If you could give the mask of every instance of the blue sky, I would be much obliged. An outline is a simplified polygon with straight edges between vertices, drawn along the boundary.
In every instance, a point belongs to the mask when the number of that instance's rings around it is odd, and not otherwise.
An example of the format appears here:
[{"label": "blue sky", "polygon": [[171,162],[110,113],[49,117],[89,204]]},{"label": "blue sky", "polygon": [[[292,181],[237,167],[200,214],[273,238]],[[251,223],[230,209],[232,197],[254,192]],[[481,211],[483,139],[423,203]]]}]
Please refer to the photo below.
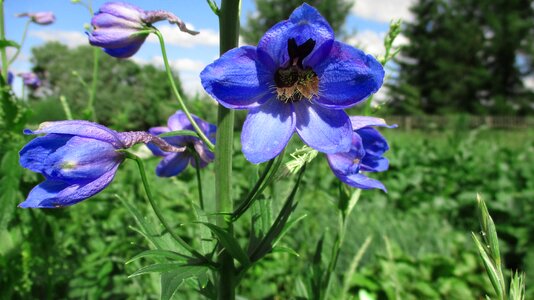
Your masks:
[{"label": "blue sky", "polygon": [[[198,75],[203,68],[218,56],[218,19],[210,10],[205,0],[132,0],[128,2],[147,10],[163,9],[174,13],[201,33],[194,37],[179,32],[177,28],[163,21],[156,24],[165,36],[171,63],[179,73],[186,91],[190,93],[194,93],[200,90]],[[27,71],[32,67],[29,61],[31,48],[52,40],[59,41],[73,47],[80,45],[87,44],[87,39],[84,33],[84,25],[90,23],[90,17],[88,11],[82,6],[78,4],[73,4],[68,0],[5,0],[6,33],[7,38],[17,41],[21,38],[26,19],[14,17],[17,13],[28,12],[51,11],[56,15],[56,21],[53,25],[43,26],[31,24],[26,41],[18,60],[11,68],[15,73]],[[413,0],[358,0],[352,10],[346,25],[347,32],[357,32],[348,39],[349,43],[356,44],[375,55],[380,54],[382,37],[387,30],[389,20],[395,18],[409,19],[408,7]],[[151,37],[132,59],[140,63],[146,63],[161,65],[161,57],[160,50],[155,38]],[[255,12],[254,0],[242,0],[241,22],[245,25],[247,14]],[[102,0],[94,0],[92,5],[96,12],[99,6],[108,1]],[[16,80],[14,84],[17,92],[21,80]]]}]

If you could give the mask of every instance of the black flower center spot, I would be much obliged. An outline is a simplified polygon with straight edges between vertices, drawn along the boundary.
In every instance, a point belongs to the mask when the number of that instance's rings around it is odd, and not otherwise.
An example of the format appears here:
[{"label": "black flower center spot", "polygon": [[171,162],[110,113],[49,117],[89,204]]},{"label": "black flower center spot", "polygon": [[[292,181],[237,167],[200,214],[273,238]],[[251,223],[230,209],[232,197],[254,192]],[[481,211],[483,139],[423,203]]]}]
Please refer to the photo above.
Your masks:
[{"label": "black flower center spot", "polygon": [[311,68],[303,66],[302,62],[313,50],[316,43],[313,39],[309,39],[301,45],[297,45],[296,40],[292,38],[288,40],[288,49],[289,61],[288,66],[280,68],[276,71],[274,80],[276,85],[277,96],[280,101],[287,102],[296,102],[305,98],[309,99],[318,94],[319,79],[316,74]]}]

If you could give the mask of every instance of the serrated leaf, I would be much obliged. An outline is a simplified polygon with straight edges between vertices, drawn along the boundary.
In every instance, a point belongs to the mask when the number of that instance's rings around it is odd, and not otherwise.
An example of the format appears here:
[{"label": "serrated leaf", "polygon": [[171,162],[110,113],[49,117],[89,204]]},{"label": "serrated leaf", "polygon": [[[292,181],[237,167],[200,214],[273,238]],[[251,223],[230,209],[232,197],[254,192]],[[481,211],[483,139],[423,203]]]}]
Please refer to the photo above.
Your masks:
[{"label": "serrated leaf", "polygon": [[162,274],[161,283],[161,300],[167,300],[171,299],[174,294],[183,283],[187,279],[193,277],[198,277],[207,271],[207,267],[195,266],[185,266],[180,269],[174,271],[168,272]]},{"label": "serrated leaf", "polygon": [[20,45],[14,41],[10,40],[7,40],[3,39],[5,40],[0,40],[0,48],[5,48],[9,47],[18,48],[16,49],[20,48]]},{"label": "serrated leaf", "polygon": [[217,238],[224,248],[228,253],[233,258],[240,262],[245,267],[250,265],[250,261],[249,258],[245,252],[241,247],[235,237],[222,228],[216,225],[209,223],[199,223],[208,227]]}]

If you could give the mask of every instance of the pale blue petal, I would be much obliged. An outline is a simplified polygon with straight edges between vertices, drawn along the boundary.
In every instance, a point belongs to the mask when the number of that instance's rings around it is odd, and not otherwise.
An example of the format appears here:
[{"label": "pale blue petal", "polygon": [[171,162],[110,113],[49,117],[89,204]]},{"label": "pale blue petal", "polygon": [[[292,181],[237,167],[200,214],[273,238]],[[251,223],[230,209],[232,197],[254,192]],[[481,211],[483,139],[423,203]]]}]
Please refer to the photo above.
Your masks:
[{"label": "pale blue petal", "polygon": [[346,113],[342,110],[334,110],[326,109],[320,106],[305,100],[293,103],[295,111],[296,121],[296,129],[298,134],[307,145],[321,152],[328,153],[348,152],[351,148],[352,132],[350,120]]},{"label": "pale blue petal", "polygon": [[277,156],[285,148],[295,129],[295,119],[291,105],[282,102],[277,100],[271,100],[258,108],[250,110],[244,123],[241,136],[242,150],[246,158],[253,163],[259,163],[267,161]]}]

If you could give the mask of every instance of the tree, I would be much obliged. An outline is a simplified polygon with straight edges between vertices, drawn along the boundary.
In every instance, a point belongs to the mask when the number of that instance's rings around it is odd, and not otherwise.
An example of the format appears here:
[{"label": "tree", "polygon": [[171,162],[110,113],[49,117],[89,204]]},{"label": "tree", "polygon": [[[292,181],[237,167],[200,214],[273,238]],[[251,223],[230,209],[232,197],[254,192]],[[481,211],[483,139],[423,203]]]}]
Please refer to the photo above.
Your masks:
[{"label": "tree", "polygon": [[[166,72],[150,65],[141,66],[130,60],[119,60],[106,55],[100,55],[99,77],[95,102],[96,113],[99,122],[124,129],[134,129],[139,130],[165,123],[168,116],[176,110],[177,106],[167,81]],[[62,44],[54,42],[32,49],[34,69],[44,81],[44,94],[56,101],[60,95],[65,96],[75,116],[80,118],[87,104],[88,96],[82,82],[91,83],[92,77],[93,49],[89,46],[81,46],[72,50]],[[181,93],[183,94],[179,80],[175,78]]]},{"label": "tree", "polygon": [[247,14],[247,24],[241,28],[241,35],[246,43],[253,44],[257,44],[262,35],[270,28],[277,23],[288,18],[294,9],[305,2],[317,8],[322,15],[326,18],[336,33],[337,34],[342,34],[342,28],[354,2],[349,0],[311,0],[307,1],[301,0],[255,0],[257,12]]},{"label": "tree", "polygon": [[534,25],[532,19],[533,8],[527,0],[490,0],[482,2],[475,0],[419,0],[412,8],[414,21],[405,25],[403,32],[410,42],[403,50],[397,61],[400,67],[399,76],[390,87],[390,93],[393,100],[389,108],[398,113],[408,113],[416,111],[433,114],[440,114],[452,112],[504,114],[514,112],[525,112],[529,107],[525,105],[522,75],[516,62],[519,52],[529,37],[530,26]]}]

